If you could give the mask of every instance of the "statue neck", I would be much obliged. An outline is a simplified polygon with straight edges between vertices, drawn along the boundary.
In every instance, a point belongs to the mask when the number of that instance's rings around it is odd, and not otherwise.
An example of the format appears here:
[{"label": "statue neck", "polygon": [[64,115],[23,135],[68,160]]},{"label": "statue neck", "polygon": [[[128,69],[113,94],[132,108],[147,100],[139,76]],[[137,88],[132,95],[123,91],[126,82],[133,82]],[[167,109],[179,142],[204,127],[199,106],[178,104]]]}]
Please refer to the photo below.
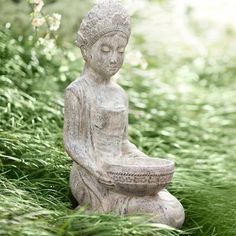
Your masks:
[{"label": "statue neck", "polygon": [[107,78],[106,78],[95,71],[86,63],[84,67],[83,73],[82,74],[89,80],[98,85],[108,85],[111,81],[111,77]]}]

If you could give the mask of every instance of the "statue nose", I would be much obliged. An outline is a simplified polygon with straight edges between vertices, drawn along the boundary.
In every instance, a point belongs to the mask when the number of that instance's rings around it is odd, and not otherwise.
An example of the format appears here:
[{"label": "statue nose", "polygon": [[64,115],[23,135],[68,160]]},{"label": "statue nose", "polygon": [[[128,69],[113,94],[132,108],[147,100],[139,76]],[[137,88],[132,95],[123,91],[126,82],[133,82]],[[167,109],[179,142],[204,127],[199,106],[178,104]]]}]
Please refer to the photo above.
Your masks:
[{"label": "statue nose", "polygon": [[114,54],[116,53],[114,53],[111,58],[110,60],[110,64],[115,65],[113,64],[117,64],[117,60]]},{"label": "statue nose", "polygon": [[114,59],[111,59],[110,62],[110,64],[114,64],[113,65],[117,63],[118,62]]}]

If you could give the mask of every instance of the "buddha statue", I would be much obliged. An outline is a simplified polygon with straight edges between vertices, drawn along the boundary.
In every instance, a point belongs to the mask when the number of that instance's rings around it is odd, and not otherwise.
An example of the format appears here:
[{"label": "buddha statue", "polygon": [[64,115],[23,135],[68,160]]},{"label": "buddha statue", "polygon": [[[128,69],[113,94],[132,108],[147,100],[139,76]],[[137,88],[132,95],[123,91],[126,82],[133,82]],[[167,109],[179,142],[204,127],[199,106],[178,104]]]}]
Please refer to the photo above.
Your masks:
[{"label": "buddha statue", "polygon": [[94,6],[82,21],[77,36],[76,42],[81,51],[85,63],[82,75],[67,87],[65,93],[64,138],[64,145],[66,151],[73,161],[70,177],[70,186],[72,194],[80,206],[85,206],[89,209],[97,212],[106,213],[114,212],[121,215],[138,214],[151,214],[155,222],[166,224],[178,228],[184,223],[184,210],[180,202],[164,188],[170,182],[173,172],[173,162],[149,157],[142,152],[128,140],[128,98],[125,92],[116,82],[111,79],[120,69],[123,63],[125,50],[131,33],[130,18],[128,14],[121,4],[115,1],[108,0]]}]

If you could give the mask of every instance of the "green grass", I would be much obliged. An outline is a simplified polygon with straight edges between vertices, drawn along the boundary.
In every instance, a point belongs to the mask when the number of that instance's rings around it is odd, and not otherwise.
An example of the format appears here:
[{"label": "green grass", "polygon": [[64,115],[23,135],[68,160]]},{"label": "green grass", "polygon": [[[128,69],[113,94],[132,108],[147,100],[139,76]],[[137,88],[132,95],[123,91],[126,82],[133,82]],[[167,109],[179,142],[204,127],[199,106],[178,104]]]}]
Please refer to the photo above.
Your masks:
[{"label": "green grass", "polygon": [[[146,71],[139,66],[132,66],[128,63],[123,67],[119,82],[127,91],[130,101],[129,133],[131,141],[150,156],[159,156],[175,160],[176,170],[172,183],[168,188],[182,203],[186,211],[186,219],[182,233],[150,223],[146,216],[122,217],[113,215],[89,214],[82,209],[76,212],[72,208],[68,182],[71,161],[64,152],[62,141],[63,117],[63,93],[66,86],[82,71],[82,59],[71,60],[70,55],[74,49],[58,48],[52,60],[48,60],[42,52],[42,48],[35,46],[25,33],[22,41],[11,29],[2,28],[0,32],[0,163],[1,170],[0,185],[0,235],[164,235],[229,236],[236,235],[236,183],[236,164],[236,104],[235,57],[229,47],[217,55],[210,51],[207,57],[200,57],[205,66],[199,67],[194,57],[185,56],[173,57],[162,52],[154,58],[147,49],[142,51],[145,60],[150,64]],[[134,36],[140,47],[145,49],[145,42]]]}]

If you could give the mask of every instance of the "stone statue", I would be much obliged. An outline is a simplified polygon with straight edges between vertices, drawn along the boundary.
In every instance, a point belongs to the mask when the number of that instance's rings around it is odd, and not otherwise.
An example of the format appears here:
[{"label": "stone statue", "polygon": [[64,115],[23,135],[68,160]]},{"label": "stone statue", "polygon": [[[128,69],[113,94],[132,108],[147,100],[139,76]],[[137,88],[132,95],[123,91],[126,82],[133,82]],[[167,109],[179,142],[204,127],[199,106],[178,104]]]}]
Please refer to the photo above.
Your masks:
[{"label": "stone statue", "polygon": [[139,213],[152,214],[155,222],[163,223],[178,228],[184,223],[184,210],[180,202],[165,189],[166,185],[170,182],[174,172],[174,166],[173,162],[163,159],[148,157],[128,140],[128,99],[124,90],[110,78],[117,73],[123,64],[124,54],[130,35],[130,18],[122,5],[115,1],[108,0],[93,7],[83,20],[78,33],[76,43],[80,47],[85,63],[84,69],[81,77],[72,82],[66,89],[65,96],[64,143],[68,155],[72,158],[73,162],[70,178],[70,186],[73,195],[80,205],[86,206],[92,210],[103,213],[114,212],[122,215]]}]

